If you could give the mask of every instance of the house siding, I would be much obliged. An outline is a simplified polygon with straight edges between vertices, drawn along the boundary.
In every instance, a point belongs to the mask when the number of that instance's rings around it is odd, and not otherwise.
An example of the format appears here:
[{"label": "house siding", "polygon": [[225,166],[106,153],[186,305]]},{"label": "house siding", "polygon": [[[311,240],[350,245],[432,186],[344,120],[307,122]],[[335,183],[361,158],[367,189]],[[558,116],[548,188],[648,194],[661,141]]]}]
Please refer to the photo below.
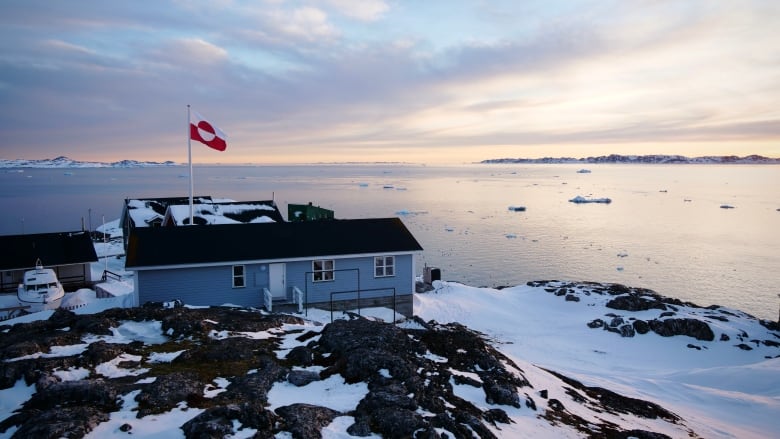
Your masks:
[{"label": "house siding", "polygon": [[[414,273],[414,254],[395,255],[395,276],[378,278],[374,277],[374,256],[334,258],[335,264],[334,281],[312,282],[312,260],[286,262],[286,299],[291,300],[293,286],[306,293],[306,301],[309,306],[330,307],[332,292],[334,301],[342,302],[339,309],[346,305],[355,307],[392,306],[392,296],[394,287],[399,312],[408,315],[412,314],[412,296]],[[188,304],[199,306],[226,304],[253,307],[263,307],[263,288],[269,288],[268,264],[264,263],[244,264],[246,288],[232,288],[232,264],[208,267],[143,270],[136,271],[139,305],[149,302],[164,302],[178,299]],[[359,304],[357,289],[361,290]]]},{"label": "house siding", "polygon": [[[412,254],[395,255],[395,276],[378,278],[374,277],[374,256],[339,258],[332,258],[335,262],[335,277],[334,281],[312,282],[312,260],[287,263],[287,288],[297,287],[306,293],[306,300],[309,305],[329,305],[332,297],[334,302],[341,302],[350,301],[357,306],[358,289],[360,289],[360,307],[392,305],[392,296],[394,288],[397,300],[406,301],[412,294],[414,274],[414,260]],[[404,313],[411,316],[411,303]],[[381,299],[390,298],[389,302]]]},{"label": "house siding", "polygon": [[245,268],[245,287],[233,288],[232,264],[210,267],[186,268],[151,270],[141,270],[136,272],[136,279],[140,287],[138,291],[140,304],[151,302],[163,302],[178,299],[190,305],[201,306],[231,304],[248,307],[261,307],[263,303],[263,288],[268,288],[268,264],[242,264]]}]

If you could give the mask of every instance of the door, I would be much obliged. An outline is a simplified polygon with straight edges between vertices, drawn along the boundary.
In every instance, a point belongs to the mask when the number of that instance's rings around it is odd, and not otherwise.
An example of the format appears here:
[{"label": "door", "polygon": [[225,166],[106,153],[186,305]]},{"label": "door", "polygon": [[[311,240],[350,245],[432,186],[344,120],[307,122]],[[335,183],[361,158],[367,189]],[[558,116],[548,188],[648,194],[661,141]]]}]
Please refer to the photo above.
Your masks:
[{"label": "door", "polygon": [[275,299],[286,299],[286,278],[285,274],[286,270],[286,263],[276,263],[274,264],[269,264],[269,289],[274,300]]}]

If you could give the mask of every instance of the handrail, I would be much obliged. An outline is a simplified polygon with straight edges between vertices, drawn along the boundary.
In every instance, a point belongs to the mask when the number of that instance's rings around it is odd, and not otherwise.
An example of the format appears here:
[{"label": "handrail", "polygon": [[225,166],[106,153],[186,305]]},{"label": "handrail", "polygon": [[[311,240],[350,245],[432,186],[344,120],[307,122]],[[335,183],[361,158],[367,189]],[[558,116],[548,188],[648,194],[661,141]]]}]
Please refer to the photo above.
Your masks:
[{"label": "handrail", "polygon": [[303,313],[304,293],[304,292],[300,290],[297,286],[293,286],[292,288],[293,294],[293,300],[298,306],[298,314]]},{"label": "handrail", "polygon": [[104,270],[103,273],[102,277],[102,281],[106,281],[109,277],[115,280],[120,281],[122,280],[122,276],[119,274],[112,272],[108,270]]},{"label": "handrail", "polygon": [[264,304],[266,308],[269,312],[272,312],[272,307],[273,297],[269,289],[267,288],[263,288],[264,302]]}]

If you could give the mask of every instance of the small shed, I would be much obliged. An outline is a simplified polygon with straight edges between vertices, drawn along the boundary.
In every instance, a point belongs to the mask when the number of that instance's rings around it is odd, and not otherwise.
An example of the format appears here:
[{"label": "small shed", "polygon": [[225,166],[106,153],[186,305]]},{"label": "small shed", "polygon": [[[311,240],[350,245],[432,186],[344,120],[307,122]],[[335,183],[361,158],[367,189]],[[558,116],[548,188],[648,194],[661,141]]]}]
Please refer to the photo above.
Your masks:
[{"label": "small shed", "polygon": [[334,211],[317,206],[313,206],[311,202],[307,204],[288,204],[288,221],[293,222],[307,221],[324,220],[330,220],[334,219]]},{"label": "small shed", "polygon": [[0,236],[0,246],[3,250],[0,254],[0,291],[5,292],[16,291],[18,284],[22,282],[24,272],[35,268],[36,261],[40,260],[45,267],[53,269],[61,283],[67,288],[77,288],[89,285],[92,281],[91,274],[91,263],[99,261],[89,234],[83,230],[82,231],[65,232]]}]

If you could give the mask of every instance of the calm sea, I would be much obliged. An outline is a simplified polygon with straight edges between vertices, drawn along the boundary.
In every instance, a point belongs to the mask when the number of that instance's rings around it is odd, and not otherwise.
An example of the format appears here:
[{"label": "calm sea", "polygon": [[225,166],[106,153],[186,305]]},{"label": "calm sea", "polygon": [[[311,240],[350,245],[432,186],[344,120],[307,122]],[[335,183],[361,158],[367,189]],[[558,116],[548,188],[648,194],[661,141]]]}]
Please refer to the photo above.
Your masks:
[{"label": "calm sea", "polygon": [[[302,166],[195,166],[195,194],[239,200],[275,199],[285,216],[287,203],[311,203],[334,210],[338,218],[355,218],[400,216],[425,249],[418,263],[441,268],[443,278],[477,286],[505,286],[543,279],[588,280],[650,288],[662,294],[703,305],[718,304],[738,308],[762,318],[778,319],[780,282],[780,167],[743,165],[587,165],[591,173],[577,173],[582,165],[473,165],[449,166],[391,165],[310,165]],[[124,198],[188,196],[187,167],[121,169],[118,168],[0,170],[0,234],[33,233],[81,229],[119,218]],[[577,195],[612,198],[612,204],[575,204],[567,201]],[[509,211],[509,206],[526,206],[526,212]]]}]

